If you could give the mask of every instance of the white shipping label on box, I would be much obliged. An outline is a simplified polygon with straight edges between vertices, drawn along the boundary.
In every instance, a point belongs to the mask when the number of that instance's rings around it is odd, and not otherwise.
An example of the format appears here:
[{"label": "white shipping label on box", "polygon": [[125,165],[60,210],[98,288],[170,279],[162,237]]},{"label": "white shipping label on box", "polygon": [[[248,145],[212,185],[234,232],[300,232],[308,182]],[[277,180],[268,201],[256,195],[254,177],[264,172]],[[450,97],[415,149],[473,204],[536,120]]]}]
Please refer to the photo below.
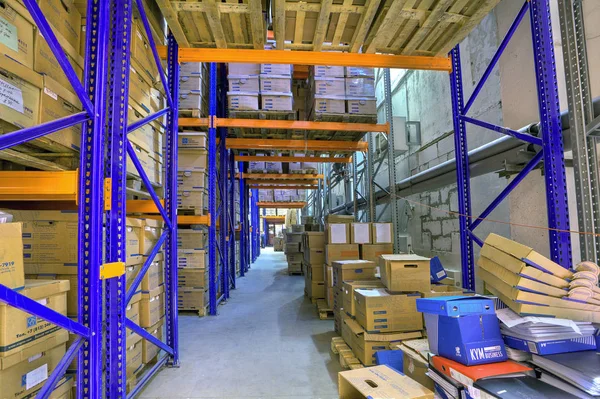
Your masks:
[{"label": "white shipping label on box", "polygon": [[347,239],[346,230],[347,225],[345,224],[332,224],[330,225],[331,233],[331,243],[334,244],[343,244],[347,243]]},{"label": "white shipping label on box", "polygon": [[370,232],[369,225],[363,225],[365,224],[361,225],[353,225],[355,242],[358,243],[369,243],[370,241]]},{"label": "white shipping label on box", "polygon": [[45,364],[31,371],[25,375],[25,380],[26,390],[28,390],[35,386],[44,381],[48,378],[48,366],[49,365]]},{"label": "white shipping label on box", "polygon": [[375,226],[376,238],[376,242],[381,243],[386,243],[391,242],[391,229],[389,224],[382,224],[376,223]]},{"label": "white shipping label on box", "polygon": [[17,27],[2,17],[0,17],[0,43],[1,43],[9,48],[17,53],[19,51],[18,44],[18,34]]},{"label": "white shipping label on box", "polygon": [[23,100],[23,95],[21,90],[17,87],[1,79],[0,80],[0,104],[8,107],[20,113],[24,113]]}]

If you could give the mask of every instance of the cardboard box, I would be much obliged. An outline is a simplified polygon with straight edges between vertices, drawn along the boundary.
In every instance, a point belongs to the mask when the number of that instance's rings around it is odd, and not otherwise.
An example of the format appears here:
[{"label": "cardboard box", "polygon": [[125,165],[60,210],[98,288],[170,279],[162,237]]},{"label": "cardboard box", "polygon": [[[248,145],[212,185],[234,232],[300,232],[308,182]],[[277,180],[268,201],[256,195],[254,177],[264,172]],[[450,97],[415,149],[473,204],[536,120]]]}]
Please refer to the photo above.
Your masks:
[{"label": "cardboard box", "polygon": [[[162,253],[158,253],[151,264],[143,278],[140,286],[142,291],[147,292],[152,291],[164,284],[164,257]],[[141,263],[139,269],[144,265]]]},{"label": "cardboard box", "polygon": [[355,219],[353,215],[340,215],[330,214],[325,217],[325,224],[342,223],[352,223],[356,220]]},{"label": "cardboard box", "polygon": [[2,396],[5,398],[14,398],[19,399],[33,397],[36,391],[40,390],[44,383],[55,369],[66,352],[66,344],[67,338],[65,337],[64,341],[53,348],[40,346],[37,353],[32,354],[31,356],[16,364],[4,364],[4,361],[0,366],[0,385],[2,388]]},{"label": "cardboard box", "polygon": [[255,93],[241,92],[227,92],[228,102],[228,106],[229,110],[247,110],[254,111],[259,110],[259,95]]},{"label": "cardboard box", "polygon": [[150,219],[143,219],[142,229],[142,233],[140,239],[140,253],[144,256],[149,255],[161,236],[163,227],[163,222],[158,220]]},{"label": "cardboard box", "polygon": [[145,328],[150,327],[158,322],[164,315],[165,308],[164,307],[164,286],[161,286],[149,292],[142,292],[142,297],[140,303],[140,326]]},{"label": "cardboard box", "polygon": [[308,268],[309,272],[309,277],[311,281],[316,282],[324,282],[324,266],[322,265],[320,266],[311,266]]},{"label": "cardboard box", "polygon": [[182,287],[200,289],[208,289],[209,278],[207,269],[193,268],[180,268],[178,271],[178,286]]},{"label": "cardboard box", "polygon": [[73,48],[79,48],[81,37],[81,15],[74,5],[72,0],[47,0],[40,3],[40,8],[44,14],[48,21],[52,23]]},{"label": "cardboard box", "polygon": [[151,83],[159,81],[158,70],[149,41],[146,36],[145,28],[140,20],[134,19],[132,26],[131,37],[131,47],[130,45],[132,63],[136,68],[145,72]]},{"label": "cardboard box", "polygon": [[[0,358],[7,357],[31,347],[36,344],[36,340],[59,330],[59,327],[36,316],[28,314],[4,303],[0,303]],[[38,302],[63,315],[67,315],[67,304],[66,293],[70,288],[69,281],[61,280],[25,280],[25,287],[19,292],[23,295]]]},{"label": "cardboard box", "polygon": [[374,78],[375,76],[375,69],[370,67],[346,67],[346,72],[345,76],[350,77],[369,77]]},{"label": "cardboard box", "polygon": [[260,64],[260,72],[261,74],[284,75],[291,76],[292,72],[292,65],[288,64]]},{"label": "cardboard box", "polygon": [[302,273],[302,263],[300,262],[288,262],[288,273]]},{"label": "cardboard box", "polygon": [[[0,134],[4,134],[22,128],[32,127],[39,124],[39,114],[41,97],[41,93],[43,86],[43,77],[32,70],[27,68],[3,54],[0,54],[0,84],[3,88],[0,98]],[[5,10],[0,7],[0,11]]]},{"label": "cardboard box", "polygon": [[293,97],[291,93],[278,93],[272,92],[266,93],[266,92],[261,94],[261,110],[286,111],[293,111]]},{"label": "cardboard box", "polygon": [[310,265],[315,265],[317,266],[325,264],[325,249],[311,249],[305,248],[304,253],[304,262]]},{"label": "cardboard box", "polygon": [[359,252],[357,244],[328,244],[325,246],[326,254],[326,263],[332,265],[334,261],[351,260],[359,260]]},{"label": "cardboard box", "polygon": [[400,333],[379,333],[371,334],[367,332],[354,320],[350,318],[347,318],[342,321],[347,326],[350,331],[353,344],[351,346],[353,352],[363,365],[368,366],[376,365],[375,358],[375,353],[382,350],[389,350],[391,344],[398,344],[405,340],[420,338],[423,334],[419,331]]},{"label": "cardboard box", "polygon": [[66,296],[67,300],[67,316],[72,317],[77,317],[79,308],[78,305],[78,276],[75,274],[26,274],[24,279],[31,280],[65,280],[69,281],[70,288],[67,292]]},{"label": "cardboard box", "polygon": [[192,209],[196,210],[201,213],[205,210],[207,206],[207,202],[208,194],[206,190],[202,189],[203,190],[193,190],[177,191],[177,209]]},{"label": "cardboard box", "polygon": [[384,365],[339,372],[338,377],[339,395],[340,399],[394,398],[411,399],[434,399],[434,393],[409,377],[401,374],[386,366]]},{"label": "cardboard box", "polygon": [[178,291],[178,309],[183,310],[203,310],[208,303],[208,290],[203,289],[185,288],[180,288]]},{"label": "cardboard box", "polygon": [[346,89],[346,95],[352,97],[375,97],[375,82],[374,78],[368,77],[345,77]]},{"label": "cardboard box", "polygon": [[142,230],[143,220],[135,218],[127,217],[126,220],[126,245],[127,263],[129,264],[130,259],[133,260],[140,260],[141,253],[140,250],[140,239]]},{"label": "cardboard box", "polygon": [[203,132],[186,131],[178,133],[178,144],[179,148],[198,149],[207,149],[207,144],[206,133]]},{"label": "cardboard box", "polygon": [[345,114],[345,96],[333,96],[315,95],[314,98],[312,111],[315,113],[332,113]]},{"label": "cardboard box", "polygon": [[423,319],[416,307],[416,299],[421,296],[418,294],[390,294],[386,290],[379,288],[368,289],[364,288],[359,288],[354,291],[356,319],[363,328],[369,332],[390,332],[417,331],[423,329]]},{"label": "cardboard box", "polygon": [[347,98],[346,102],[347,114],[372,115],[377,115],[377,101],[375,97],[367,98],[369,97],[357,97],[353,98]]},{"label": "cardboard box", "polygon": [[392,223],[372,223],[372,233],[371,235],[373,244],[388,244],[393,242]]},{"label": "cardboard box", "polygon": [[271,93],[291,93],[291,86],[292,80],[290,75],[282,75],[260,74],[260,94]]},{"label": "cardboard box", "polygon": [[344,282],[341,290],[342,300],[342,306],[346,314],[353,317],[356,315],[355,306],[354,294],[354,290],[358,288],[384,288],[384,286],[379,279],[375,280],[355,281]]},{"label": "cardboard box", "polygon": [[207,263],[206,260],[207,252],[203,250],[183,249],[178,249],[178,268],[197,268],[202,269],[206,268]]},{"label": "cardboard box", "polygon": [[[160,350],[157,346],[151,343],[148,340],[144,339],[142,341],[142,363],[147,364],[151,362],[158,354]],[[162,334],[164,319],[162,319],[154,325],[146,329],[146,331],[156,338],[162,341]]]},{"label": "cardboard box", "polygon": [[205,171],[207,168],[207,152],[208,151],[204,150],[182,148],[178,150],[179,163],[178,161],[178,171]]},{"label": "cardboard box", "polygon": [[291,253],[286,255],[286,259],[288,263],[301,263],[303,259],[303,254],[301,253]]},{"label": "cardboard box", "polygon": [[28,68],[32,69],[34,62],[34,36],[37,29],[34,22],[27,9],[21,4],[15,0],[5,0],[0,8],[0,17],[3,21],[3,26],[2,33],[3,39],[0,43],[0,54],[5,55],[15,60]]},{"label": "cardboard box", "polygon": [[435,389],[433,380],[426,374],[429,368],[428,359],[429,346],[427,339],[405,340],[398,347],[403,353],[403,373],[427,388],[433,391]]},{"label": "cardboard box", "polygon": [[431,284],[430,281],[430,259],[412,254],[405,254],[403,255],[381,255],[379,264],[382,281],[389,290],[393,292],[429,292]]},{"label": "cardboard box", "polygon": [[343,288],[343,283],[347,281],[366,280],[372,280],[376,279],[375,273],[377,268],[373,262],[361,260],[347,260],[345,261],[336,261],[332,263],[333,269],[333,284],[339,288]]},{"label": "cardboard box", "polygon": [[359,246],[360,252],[360,259],[367,260],[374,262],[377,264],[379,263],[379,259],[381,255],[392,254],[394,253],[393,244],[362,244]]},{"label": "cardboard box", "polygon": [[[142,365],[142,339],[138,336],[140,338],[132,345],[127,347],[126,352],[126,371],[127,377],[131,377],[135,374],[137,370],[141,369]],[[132,335],[136,335],[138,334],[130,334]]]},{"label": "cardboard box", "polygon": [[324,232],[316,232],[304,232],[304,244],[306,248],[313,249],[325,249],[325,237]]},{"label": "cardboard box", "polygon": [[25,282],[24,273],[23,250],[22,229],[22,223],[0,223],[0,237],[3,237],[0,241],[0,283],[8,288],[18,290],[23,288]]},{"label": "cardboard box", "polygon": [[355,244],[371,244],[371,227],[370,223],[350,223],[350,243]]},{"label": "cardboard box", "polygon": [[284,243],[284,251],[283,249],[284,254],[291,254],[300,253],[300,244],[298,243]]},{"label": "cardboard box", "polygon": [[345,82],[344,78],[326,77],[315,77],[312,81],[312,88],[313,92],[317,95],[332,96],[345,96]]},{"label": "cardboard box", "polygon": [[178,187],[178,191],[184,192],[189,191],[199,191],[206,192],[208,186],[205,171],[179,171],[177,179]]},{"label": "cardboard box", "polygon": [[334,77],[343,78],[345,75],[344,67],[340,66],[315,66],[311,67],[312,74],[316,77]]},{"label": "cardboard box", "polygon": [[294,243],[298,243],[298,244],[302,242],[303,234],[304,233],[296,233],[288,232],[285,234],[286,244]]},{"label": "cardboard box", "polygon": [[311,281],[310,285],[308,286],[309,290],[308,295],[311,299],[325,299],[325,283],[322,281]]},{"label": "cardboard box", "polygon": [[204,230],[188,229],[178,229],[177,240],[177,244],[178,249],[190,249],[203,250],[206,246],[207,234]]},{"label": "cardboard box", "polygon": [[259,77],[255,75],[228,75],[229,92],[237,92],[254,93],[258,94],[260,92]]},{"label": "cardboard box", "polygon": [[259,75],[261,72],[261,64],[239,63],[228,63],[228,73],[232,75]]},{"label": "cardboard box", "polygon": [[342,223],[337,223],[335,224],[328,224],[324,227],[326,227],[327,241],[328,244],[350,244],[351,235],[350,232],[350,225]]},{"label": "cardboard box", "polygon": [[437,297],[452,296],[474,296],[476,292],[452,286],[442,285],[431,285],[430,291],[426,292],[422,292],[422,297],[425,298]]}]

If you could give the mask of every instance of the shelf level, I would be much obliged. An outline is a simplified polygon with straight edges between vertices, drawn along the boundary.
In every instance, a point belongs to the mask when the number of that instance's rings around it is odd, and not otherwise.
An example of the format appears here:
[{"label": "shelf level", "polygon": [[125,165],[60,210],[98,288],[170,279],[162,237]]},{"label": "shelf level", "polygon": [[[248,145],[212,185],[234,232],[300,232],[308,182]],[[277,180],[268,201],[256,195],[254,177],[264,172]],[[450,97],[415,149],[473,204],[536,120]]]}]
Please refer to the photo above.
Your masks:
[{"label": "shelf level", "polygon": [[304,208],[307,204],[307,202],[259,202],[257,203],[259,208],[270,208],[291,209],[297,209]]},{"label": "shelf level", "polygon": [[273,180],[306,180],[323,179],[325,175],[321,174],[291,174],[269,173],[243,173],[242,177],[246,179],[262,179],[266,181]]},{"label": "shelf level", "polygon": [[0,200],[5,201],[71,201],[76,202],[78,195],[78,171],[0,171]]},{"label": "shelf level", "polygon": [[235,161],[250,162],[299,162],[322,163],[352,163],[352,157],[304,157],[282,156],[261,156],[239,155],[235,155]]}]

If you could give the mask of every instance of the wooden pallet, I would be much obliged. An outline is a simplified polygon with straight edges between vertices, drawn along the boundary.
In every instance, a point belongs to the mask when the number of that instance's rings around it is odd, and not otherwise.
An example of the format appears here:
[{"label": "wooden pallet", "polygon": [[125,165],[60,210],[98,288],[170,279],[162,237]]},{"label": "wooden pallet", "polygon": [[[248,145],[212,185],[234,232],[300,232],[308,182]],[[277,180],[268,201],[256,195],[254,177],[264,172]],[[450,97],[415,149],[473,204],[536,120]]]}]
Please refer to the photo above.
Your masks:
[{"label": "wooden pallet", "polygon": [[184,118],[200,118],[207,117],[206,113],[202,110],[198,109],[179,109],[178,111],[179,117]]},{"label": "wooden pallet", "polygon": [[430,56],[446,56],[448,52],[465,38],[494,7],[498,4],[500,0],[384,0],[377,13],[373,24],[364,43],[363,52],[370,53],[378,52],[407,55]]},{"label": "wooden pallet", "polygon": [[361,362],[357,359],[351,349],[344,341],[341,337],[333,337],[331,343],[330,350],[331,348],[332,357],[337,358],[340,364],[343,369],[355,369],[364,367]]},{"label": "wooden pallet", "polygon": [[[319,113],[313,113],[311,115],[311,120],[319,122],[333,122],[356,123],[360,123],[377,124],[377,115],[349,114]],[[319,140],[351,141],[359,141],[364,137],[365,133],[363,132],[341,131],[316,131],[312,133],[312,139]]]},{"label": "wooden pallet", "polygon": [[301,271],[289,271],[286,273],[290,276],[301,276],[305,274]]},{"label": "wooden pallet", "polygon": [[261,0],[230,0],[222,1],[208,0],[188,2],[161,0],[156,1],[180,47],[252,48],[263,49],[266,41],[266,28],[263,16],[263,5]]},{"label": "wooden pallet", "polygon": [[[281,129],[242,128],[230,128],[229,130],[231,137],[244,138],[279,139],[297,139],[297,133],[291,130]],[[271,111],[262,110],[258,111],[229,111],[229,118],[246,119],[271,120],[296,120],[296,111]]]},{"label": "wooden pallet", "polygon": [[198,314],[199,317],[203,317],[207,315],[208,315],[209,309],[208,311],[209,305],[205,305],[204,307],[200,308],[178,308],[178,312],[181,314],[189,314],[191,313]]},{"label": "wooden pallet", "polygon": [[329,307],[324,299],[319,299],[316,304],[317,308],[317,311],[321,320],[327,320],[332,319],[334,318],[333,309],[329,308]]}]

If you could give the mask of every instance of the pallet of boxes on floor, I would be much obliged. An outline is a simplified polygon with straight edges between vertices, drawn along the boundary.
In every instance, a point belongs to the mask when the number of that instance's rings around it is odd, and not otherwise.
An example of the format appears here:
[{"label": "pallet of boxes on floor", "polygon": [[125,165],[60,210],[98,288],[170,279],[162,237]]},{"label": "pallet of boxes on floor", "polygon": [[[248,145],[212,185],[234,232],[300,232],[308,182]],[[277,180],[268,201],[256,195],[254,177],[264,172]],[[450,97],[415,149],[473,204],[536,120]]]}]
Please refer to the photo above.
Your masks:
[{"label": "pallet of boxes on floor", "polygon": [[302,266],[305,276],[305,293],[312,303],[317,303],[325,300],[325,284],[324,280],[325,276],[325,243],[324,234],[320,225],[314,223],[314,218],[310,216],[306,217],[302,217],[302,226],[305,230],[302,240]]},{"label": "pallet of boxes on floor", "polygon": [[290,230],[285,229],[283,233],[284,239],[284,253],[286,256],[288,267],[288,275],[302,275],[303,272],[302,267],[302,256],[301,247],[303,235],[303,225],[292,224]]},{"label": "pallet of boxes on floor", "polygon": [[178,309],[181,311],[191,311],[201,316],[207,315],[208,299],[209,278],[207,266],[207,258],[206,247],[208,234],[205,230],[190,228],[183,229],[179,228],[177,242],[178,252]]}]

